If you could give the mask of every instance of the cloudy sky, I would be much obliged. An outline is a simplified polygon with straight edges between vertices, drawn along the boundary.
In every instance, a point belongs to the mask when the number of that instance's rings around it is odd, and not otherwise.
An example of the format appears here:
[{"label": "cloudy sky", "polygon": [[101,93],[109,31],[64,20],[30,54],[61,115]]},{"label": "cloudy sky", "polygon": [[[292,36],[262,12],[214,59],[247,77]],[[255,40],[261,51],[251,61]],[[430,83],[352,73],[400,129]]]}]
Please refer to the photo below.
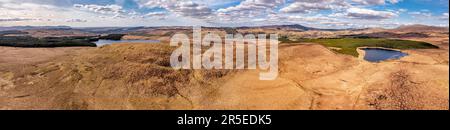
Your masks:
[{"label": "cloudy sky", "polygon": [[415,24],[422,24],[440,26],[448,26],[449,22],[449,0],[0,0],[0,26],[20,26],[24,25],[41,26],[50,26],[65,25],[79,27],[120,26],[171,26],[175,25],[186,26],[194,25],[211,26],[246,26],[292,24],[300,24],[313,27],[326,28],[352,28],[375,27],[394,27],[402,25]]}]

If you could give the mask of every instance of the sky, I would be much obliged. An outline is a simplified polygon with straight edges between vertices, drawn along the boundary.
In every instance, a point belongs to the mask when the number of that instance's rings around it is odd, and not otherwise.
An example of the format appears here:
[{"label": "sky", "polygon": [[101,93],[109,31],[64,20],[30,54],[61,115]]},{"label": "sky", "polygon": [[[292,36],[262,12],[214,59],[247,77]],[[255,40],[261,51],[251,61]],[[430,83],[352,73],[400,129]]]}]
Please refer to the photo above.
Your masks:
[{"label": "sky", "polygon": [[231,27],[244,26],[278,25],[287,24],[299,24],[312,27],[321,28],[357,28],[378,27],[391,28],[403,25],[420,24],[448,27],[449,21],[449,0],[0,0],[0,26],[57,26],[61,25],[77,27],[107,27],[156,26],[227,26]]}]

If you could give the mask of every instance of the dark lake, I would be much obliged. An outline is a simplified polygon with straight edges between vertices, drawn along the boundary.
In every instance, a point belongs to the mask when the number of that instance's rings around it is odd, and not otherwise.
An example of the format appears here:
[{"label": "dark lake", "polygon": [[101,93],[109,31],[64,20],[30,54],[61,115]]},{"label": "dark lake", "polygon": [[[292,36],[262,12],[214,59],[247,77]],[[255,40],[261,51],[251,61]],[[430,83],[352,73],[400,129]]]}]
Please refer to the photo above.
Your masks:
[{"label": "dark lake", "polygon": [[158,40],[100,40],[94,43],[98,46],[98,47],[111,44],[120,43],[160,43],[160,41]]},{"label": "dark lake", "polygon": [[403,57],[409,55],[407,54],[399,51],[393,50],[384,49],[376,48],[366,48],[362,50],[366,51],[364,52],[366,53],[364,59],[370,62],[378,62],[386,60],[397,59],[399,59]]}]

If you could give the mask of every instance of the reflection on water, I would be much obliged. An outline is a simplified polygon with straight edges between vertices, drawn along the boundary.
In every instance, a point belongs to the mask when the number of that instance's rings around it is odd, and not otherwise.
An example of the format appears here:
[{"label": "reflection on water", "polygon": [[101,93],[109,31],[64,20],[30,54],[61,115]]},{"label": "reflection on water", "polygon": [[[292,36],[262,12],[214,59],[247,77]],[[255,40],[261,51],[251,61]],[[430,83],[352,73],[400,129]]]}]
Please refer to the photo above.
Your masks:
[{"label": "reflection on water", "polygon": [[384,49],[376,48],[366,48],[362,50],[366,51],[364,52],[366,53],[364,59],[371,62],[378,62],[386,60],[395,59],[399,59],[403,57],[409,55],[407,54],[399,51],[393,50]]},{"label": "reflection on water", "polygon": [[94,43],[98,46],[98,47],[111,44],[120,43],[160,43],[160,41],[158,40],[100,40]]}]

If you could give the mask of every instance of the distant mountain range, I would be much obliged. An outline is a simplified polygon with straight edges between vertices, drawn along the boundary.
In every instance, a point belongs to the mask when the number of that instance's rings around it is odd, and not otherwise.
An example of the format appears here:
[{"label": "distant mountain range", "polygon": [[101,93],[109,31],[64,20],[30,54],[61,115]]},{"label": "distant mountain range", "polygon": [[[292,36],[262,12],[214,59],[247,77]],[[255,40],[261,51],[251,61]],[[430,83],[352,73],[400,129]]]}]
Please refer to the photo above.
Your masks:
[{"label": "distant mountain range", "polygon": [[[167,26],[159,27],[87,27],[81,28],[66,26],[14,26],[12,27],[0,27],[0,31],[16,30],[20,30],[41,29],[72,29],[81,30],[94,33],[105,33],[114,31],[115,32],[127,32],[140,29],[151,28],[172,28],[170,27],[165,27]],[[321,30],[339,30],[337,29],[322,29],[309,27],[297,24],[292,24],[294,25],[277,25],[259,26],[245,27],[247,26],[241,27],[233,27],[236,28],[242,29],[249,28],[253,28],[270,29],[287,30],[296,31],[300,31]],[[230,28],[228,27],[209,27],[212,28]],[[177,28],[181,28],[179,27],[177,26]]]},{"label": "distant mountain range", "polygon": [[9,27],[0,27],[0,31],[6,31],[15,30],[20,31],[24,30],[39,29],[73,29],[69,26],[13,26]]},{"label": "distant mountain range", "polygon": [[[14,26],[12,27],[0,27],[0,31],[10,31],[15,30],[13,31],[34,30],[71,30],[88,33],[95,34],[122,34],[148,29],[173,29],[178,28],[187,29],[187,27],[179,26],[147,27],[87,27],[81,28],[66,26]],[[422,25],[409,25],[401,26],[397,28],[393,29],[374,28],[358,29],[324,29],[309,27],[297,24],[291,25],[274,25],[262,26],[240,27],[232,27],[238,29],[267,29],[274,30],[297,31],[313,31],[311,30],[320,31],[330,31],[351,30],[355,31],[368,30],[379,30],[384,31],[405,32],[412,32],[435,31],[447,31],[448,33],[449,27],[441,27]],[[229,29],[230,27],[204,27],[206,28]]]},{"label": "distant mountain range", "polygon": [[397,28],[393,29],[392,30],[400,32],[421,32],[425,31],[430,32],[443,32],[447,31],[448,33],[449,29],[448,27],[439,27],[433,26],[421,25],[417,24],[415,25],[409,25],[401,26]]},{"label": "distant mountain range", "polygon": [[135,31],[142,29],[149,28],[147,27],[89,27],[85,28],[73,28],[80,31],[92,33],[99,34],[109,34],[114,33],[119,34],[123,34]]},{"label": "distant mountain range", "polygon": [[309,27],[297,24],[293,24],[291,25],[272,25],[264,26],[248,27],[237,27],[240,28],[253,28],[270,29],[279,30],[296,31],[309,31],[313,30],[324,31],[333,31],[344,30],[342,29],[324,29]]}]

